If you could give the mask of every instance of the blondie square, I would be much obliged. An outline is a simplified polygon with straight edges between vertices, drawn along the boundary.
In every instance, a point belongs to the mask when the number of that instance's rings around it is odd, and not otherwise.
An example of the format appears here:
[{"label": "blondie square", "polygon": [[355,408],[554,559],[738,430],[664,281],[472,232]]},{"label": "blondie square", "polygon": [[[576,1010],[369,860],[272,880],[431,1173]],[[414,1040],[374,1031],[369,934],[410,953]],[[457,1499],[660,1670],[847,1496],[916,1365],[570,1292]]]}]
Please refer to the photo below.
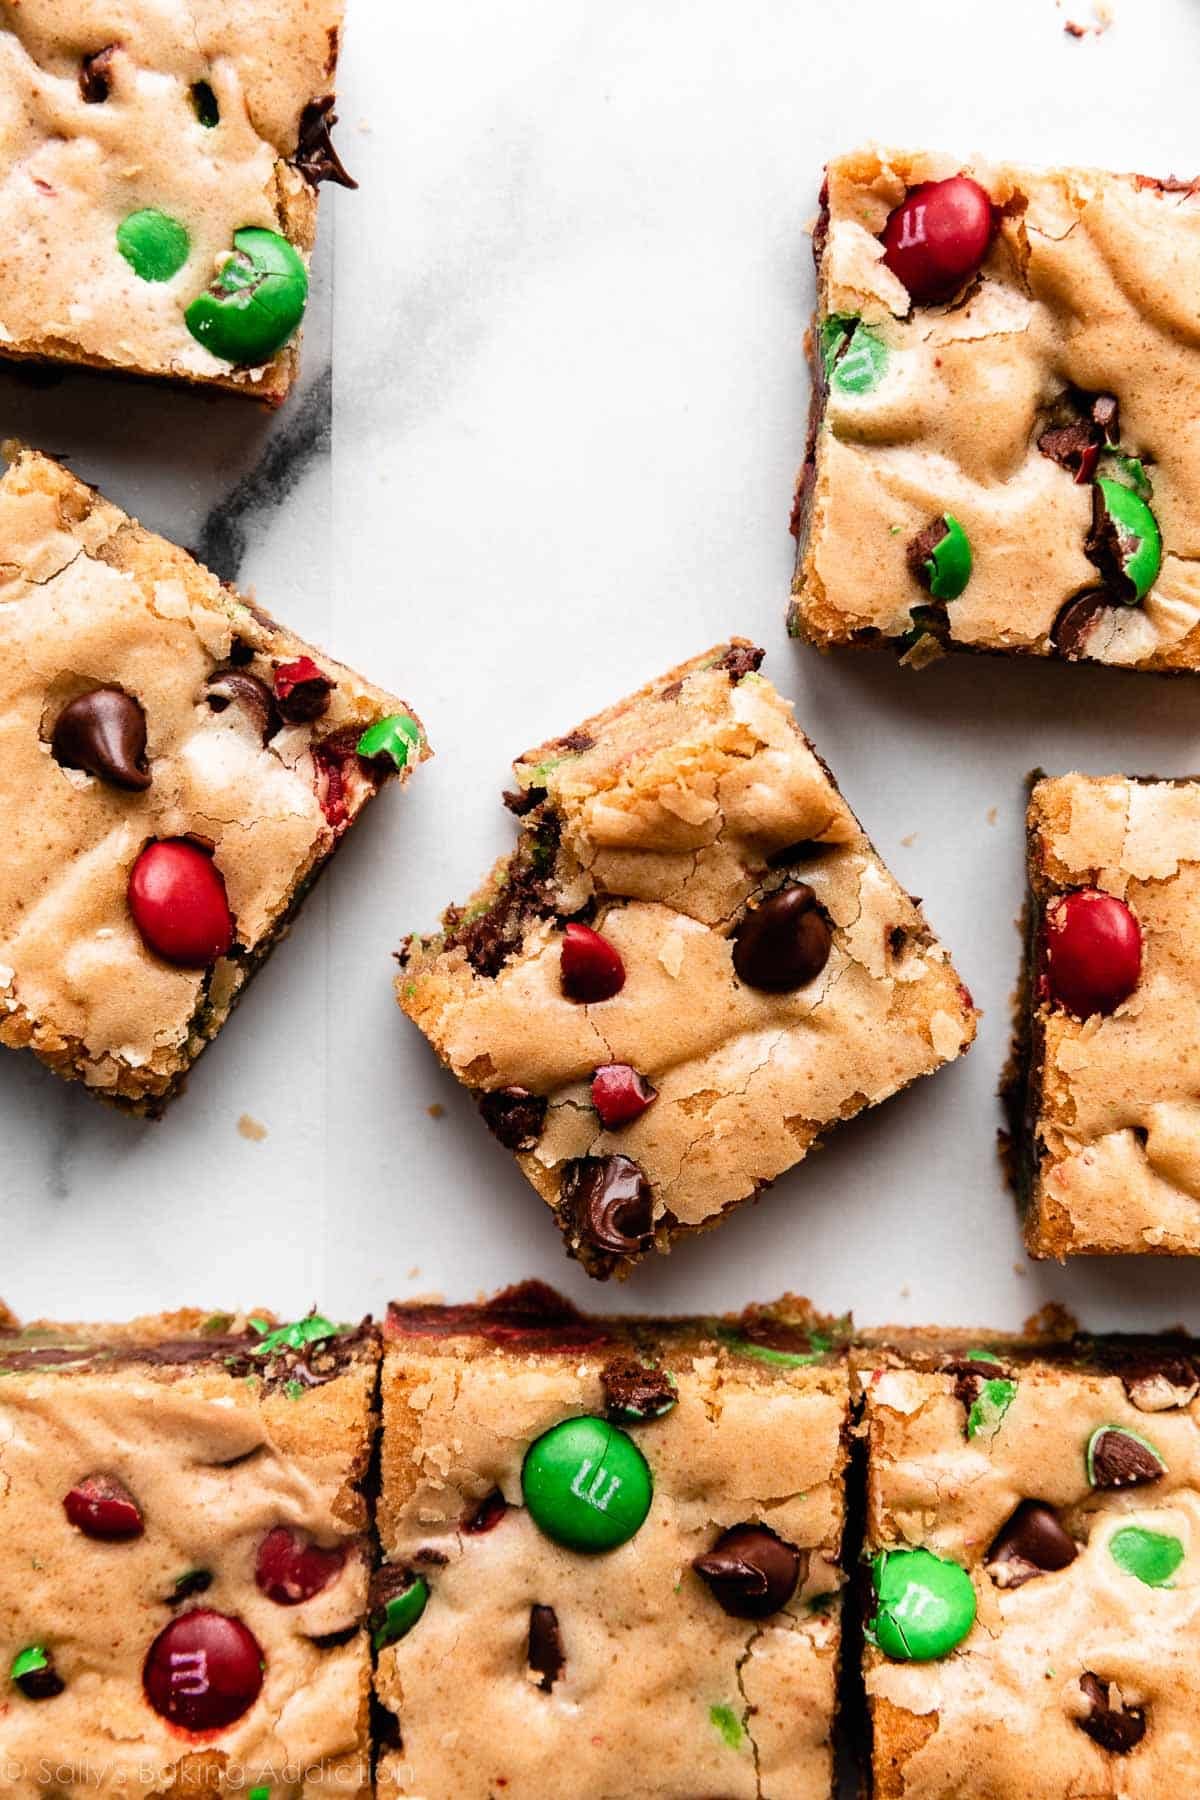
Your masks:
[{"label": "blondie square", "polygon": [[1200,1782],[1200,1746],[1194,1725],[1200,1698],[1200,1359],[1187,1338],[1017,1341],[915,1333],[891,1345],[855,1350],[868,1458],[865,1682],[873,1729],[875,1800],[1143,1800],[1193,1793]]},{"label": "blondie square", "polygon": [[93,0],[21,0],[0,19],[0,356],[78,363],[215,386],[278,404],[295,376],[321,179],[352,185],[329,139],[342,0],[128,0],[116,7]]},{"label": "blondie square", "polygon": [[718,1321],[587,1318],[539,1283],[526,1283],[479,1307],[392,1306],[386,1327],[379,1527],[383,1557],[372,1616],[380,1710],[378,1790],[383,1800],[537,1800],[568,1791],[577,1800],[693,1800],[704,1794],[735,1800],[829,1800],[839,1644],[848,1379],[833,1327],[793,1300]]},{"label": "blondie square", "polygon": [[370,1652],[365,1626],[371,1565],[364,1483],[373,1440],[379,1337],[369,1322],[350,1328],[315,1315],[278,1327],[269,1318],[178,1313],[118,1326],[37,1325],[24,1329],[0,1317],[0,1728],[0,1789],[8,1800],[154,1795],[367,1796],[371,1791],[369,1738]]},{"label": "blondie square", "polygon": [[526,753],[514,766],[516,789],[505,800],[521,819],[521,839],[466,906],[448,909],[439,935],[410,939],[402,953],[397,998],[451,1071],[476,1095],[483,1117],[551,1208],[569,1250],[592,1275],[625,1274],[644,1254],[709,1226],[803,1158],[824,1131],[962,1054],[975,1034],[975,1008],[919,907],[887,872],[786,703],[757,669],[763,654],[740,638],[685,663],[570,733]]},{"label": "blondie square", "polygon": [[1200,185],[1092,170],[972,163],[929,152],[863,150],[831,161],[813,245],[819,271],[810,434],[793,516],[798,549],[790,629],[819,646],[888,644],[918,665],[946,648],[1090,660],[1130,668],[1186,671],[1200,666],[1200,460],[1192,423],[1200,403],[1200,349],[1190,297],[1200,283]]},{"label": "blondie square", "polygon": [[0,480],[0,799],[7,830],[0,872],[0,1044],[31,1048],[52,1069],[137,1112],[155,1113],[174,1093],[288,923],[313,880],[379,785],[427,754],[419,724],[404,705],[296,638],[173,545],[149,533],[48,458],[24,450]]},{"label": "blondie square", "polygon": [[1014,1164],[1025,1214],[1026,1240],[1033,1255],[1062,1257],[1077,1253],[1200,1254],[1200,1101],[1193,1073],[1200,1055],[1200,781],[1069,775],[1034,782],[1028,809],[1028,952],[1012,1082],[1016,1137]]}]

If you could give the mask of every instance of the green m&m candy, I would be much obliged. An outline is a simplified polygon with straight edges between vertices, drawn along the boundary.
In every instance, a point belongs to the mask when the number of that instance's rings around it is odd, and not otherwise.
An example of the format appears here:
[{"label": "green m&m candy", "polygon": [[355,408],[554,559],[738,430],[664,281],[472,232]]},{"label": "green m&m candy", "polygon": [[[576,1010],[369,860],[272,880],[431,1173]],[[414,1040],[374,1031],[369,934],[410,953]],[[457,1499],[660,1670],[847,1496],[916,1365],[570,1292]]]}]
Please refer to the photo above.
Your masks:
[{"label": "green m&m candy", "polygon": [[870,1568],[877,1604],[871,1629],[874,1640],[887,1656],[900,1661],[931,1661],[945,1656],[964,1639],[975,1621],[977,1601],[973,1585],[966,1569],[923,1548],[879,1551]]},{"label": "green m&m candy", "polygon": [[830,387],[842,395],[860,396],[871,392],[883,378],[887,367],[888,349],[882,338],[854,314],[835,314],[824,320],[820,329],[822,366]]},{"label": "green m&m candy", "polygon": [[521,1479],[524,1501],[536,1525],[546,1536],[570,1549],[591,1553],[612,1550],[632,1538],[646,1519],[653,1495],[653,1479],[646,1459],[628,1434],[600,1417],[586,1415],[566,1420],[546,1432],[531,1445],[524,1460]]},{"label": "green m&m candy", "polygon": [[1104,575],[1116,598],[1130,605],[1144,599],[1159,574],[1162,558],[1162,538],[1158,522],[1142,494],[1122,481],[1102,476],[1093,485],[1093,520],[1085,548],[1088,555]]},{"label": "green m&m candy", "polygon": [[308,276],[302,259],[287,239],[266,228],[248,227],[235,232],[233,252],[223,264],[211,286],[191,303],[184,314],[188,329],[201,344],[222,360],[238,364],[262,363],[284,345],[298,327],[308,299]]},{"label": "green m&m candy", "polygon": [[972,553],[968,537],[960,522],[951,513],[945,513],[925,527],[907,546],[908,566],[934,599],[948,601],[958,598],[966,588],[972,571]]},{"label": "green m&m candy", "polygon": [[1146,1585],[1157,1588],[1167,1587],[1185,1557],[1184,1545],[1175,1535],[1129,1525],[1114,1532],[1108,1543],[1110,1555],[1119,1568]]},{"label": "green m&m candy", "polygon": [[139,278],[148,282],[164,282],[169,280],[184,266],[190,251],[190,236],[185,226],[178,220],[156,209],[142,209],[129,214],[117,228],[116,239],[118,250]]},{"label": "green m&m candy", "polygon": [[409,1571],[394,1571],[394,1577],[385,1584],[392,1590],[381,1594],[369,1620],[374,1650],[379,1651],[405,1637],[419,1621],[429,1600],[430,1590],[424,1578]]},{"label": "green m&m candy", "polygon": [[413,755],[420,750],[421,738],[420,728],[409,715],[400,713],[383,718],[365,730],[357,742],[356,749],[358,755],[370,761],[381,756],[390,759],[398,770],[403,770]]}]

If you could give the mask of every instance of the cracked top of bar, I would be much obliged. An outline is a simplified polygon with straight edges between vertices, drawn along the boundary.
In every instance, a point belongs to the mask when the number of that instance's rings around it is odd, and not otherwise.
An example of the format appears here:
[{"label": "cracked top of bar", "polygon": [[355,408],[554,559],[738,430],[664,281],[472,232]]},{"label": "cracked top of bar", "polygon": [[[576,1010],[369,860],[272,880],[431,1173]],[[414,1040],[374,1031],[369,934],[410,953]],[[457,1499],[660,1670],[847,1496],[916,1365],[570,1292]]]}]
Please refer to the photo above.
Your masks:
[{"label": "cracked top of bar", "polygon": [[[125,0],[115,6],[106,0],[20,0],[0,26],[0,354],[76,362],[221,386],[272,402],[283,400],[297,368],[298,338],[243,365],[216,353],[189,331],[184,312],[234,250],[234,234],[250,226],[278,234],[308,263],[318,211],[315,182],[328,173],[328,164],[312,151],[313,134],[322,139],[320,105],[333,91],[343,4],[332,0]],[[136,268],[121,250],[118,234],[130,218],[153,212],[168,220],[149,236],[150,261]]]},{"label": "cracked top of bar", "polygon": [[[392,1306],[386,1328],[380,1529],[385,1577],[403,1570],[426,1581],[429,1596],[417,1622],[378,1654],[377,1695],[398,1724],[395,1743],[382,1730],[378,1793],[435,1800],[538,1800],[563,1790],[588,1800],[634,1791],[661,1800],[720,1794],[732,1800],[828,1800],[833,1782],[831,1743],[839,1636],[848,1380],[835,1340],[845,1330],[794,1298],[724,1319],[597,1319],[581,1314],[541,1284],[527,1283],[480,1307]],[[648,1462],[654,1492],[643,1522],[620,1547],[589,1555],[547,1535],[524,1503],[523,1472],[532,1445],[566,1419],[608,1417]],[[788,1563],[776,1606],[757,1618],[731,1615],[693,1565],[731,1527],[749,1524],[773,1532]],[[630,1369],[659,1383],[666,1410],[634,1419],[619,1411]]]},{"label": "cracked top of bar", "polygon": [[[885,869],[784,700],[756,670],[762,653],[738,639],[682,665],[573,732],[527,753],[515,764],[522,839],[466,907],[448,910],[440,936],[409,941],[397,987],[399,1000],[458,1078],[481,1097],[484,1113],[556,1215],[570,1250],[596,1275],[626,1271],[639,1254],[708,1225],[804,1157],[820,1132],[960,1054],[974,1037],[975,1010],[919,908]],[[734,968],[746,925],[787,890],[807,917],[817,950],[800,977],[771,992],[756,969]],[[563,990],[564,934],[581,920],[619,955],[623,985],[601,1004],[580,1003]],[[654,1090],[637,1117],[606,1127],[596,1105],[595,1070],[615,1065]],[[613,1158],[637,1189],[614,1237]],[[527,1101],[512,1112],[513,1090]]]},{"label": "cracked top of bar", "polygon": [[[862,150],[830,162],[825,208],[814,241],[819,267],[812,430],[797,501],[798,558],[791,627],[821,646],[893,642],[919,663],[943,647],[1091,659],[1119,666],[1169,670],[1200,666],[1200,449],[1193,423],[1200,403],[1200,329],[1190,297],[1200,285],[1200,188],[1078,168],[1037,170],[925,152]],[[979,272],[945,302],[918,304],[884,259],[881,235],[891,214],[916,187],[961,174],[979,183],[994,206],[995,234]],[[1144,597],[1115,595],[1088,544],[1095,503],[1106,474],[1145,498],[1161,533],[1161,567]],[[956,597],[933,602],[912,568],[923,557],[920,534],[949,515],[964,531],[972,553],[969,579]],[[1092,441],[1082,472],[1077,459],[1085,437]]]},{"label": "cracked top of bar", "polygon": [[[1195,1731],[1197,1634],[1200,1630],[1200,1363],[1194,1342],[1182,1337],[1047,1341],[913,1332],[852,1354],[865,1407],[868,1460],[866,1555],[920,1550],[966,1571],[975,1596],[975,1622],[927,1660],[907,1660],[878,1642],[866,1651],[866,1689],[873,1714],[875,1793],[883,1800],[1058,1800],[1116,1794],[1135,1800],[1193,1791],[1200,1777]],[[921,1622],[914,1594],[905,1629]],[[867,1633],[880,1634],[868,1601]]]},{"label": "cracked top of bar", "polygon": [[[1193,1072],[1200,1053],[1200,782],[1075,774],[1037,781],[1029,801],[1028,844],[1034,966],[1028,971],[1029,1013],[1023,1025],[1027,1140],[1023,1147],[1027,1237],[1036,1253],[1061,1256],[1075,1252],[1200,1253],[1200,1109]],[[1116,896],[1133,915],[1142,953],[1135,986],[1113,1011],[1080,1017],[1056,1000],[1046,981],[1041,947],[1048,916],[1065,895],[1081,891]]]},{"label": "cracked top of bar", "polygon": [[[401,711],[403,704],[290,634],[178,548],[152,534],[47,457],[8,446],[13,461],[0,482],[0,693],[4,811],[9,824],[0,876],[0,1044],[31,1048],[57,1072],[81,1078],[107,1096],[144,1108],[168,1094],[224,1017],[304,890],[393,764],[363,761],[354,751],[365,727]],[[152,951],[139,933],[126,895],[132,867],[148,842],[183,838],[210,852],[226,891],[235,930],[230,950],[209,967],[180,967]],[[57,759],[54,733],[67,705],[102,688],[121,690],[117,699],[145,722],[144,788],[137,792]],[[280,671],[315,654],[314,717],[289,723],[274,697]]]},{"label": "cracked top of bar", "polygon": [[[7,1549],[0,1563],[0,1759],[10,1800],[38,1800],[48,1758],[64,1794],[166,1793],[201,1782],[210,1795],[268,1782],[285,1766],[304,1767],[351,1799],[371,1792],[367,1732],[371,1658],[364,1629],[370,1565],[364,1483],[371,1444],[380,1334],[369,1324],[342,1326],[314,1317],[280,1328],[270,1315],[172,1313],[117,1326],[38,1322],[22,1329],[0,1307],[0,1487]],[[185,1727],[150,1701],[148,1668],[164,1669],[179,1704],[203,1707],[231,1671],[220,1661],[228,1639],[237,1647],[246,1631],[257,1650],[243,1695],[226,1681],[228,1723],[213,1732]],[[200,1658],[191,1632],[212,1613],[221,1616]],[[306,1565],[287,1560],[287,1542],[319,1551]],[[262,1550],[272,1533],[275,1560]]]}]

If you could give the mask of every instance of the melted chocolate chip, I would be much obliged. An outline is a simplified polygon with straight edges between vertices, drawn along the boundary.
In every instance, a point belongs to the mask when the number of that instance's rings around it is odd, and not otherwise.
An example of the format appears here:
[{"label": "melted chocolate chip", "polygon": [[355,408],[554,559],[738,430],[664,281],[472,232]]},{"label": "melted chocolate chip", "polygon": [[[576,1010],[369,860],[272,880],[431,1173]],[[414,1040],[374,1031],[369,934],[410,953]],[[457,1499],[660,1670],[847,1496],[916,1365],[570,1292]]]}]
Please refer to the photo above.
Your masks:
[{"label": "melted chocolate chip", "polygon": [[306,103],[300,117],[296,152],[291,159],[294,165],[313,187],[327,180],[350,189],[356,189],[359,183],[347,173],[332,142],[331,131],[337,121],[335,96],[330,94]]},{"label": "melted chocolate chip", "polygon": [[906,547],[906,560],[910,571],[928,591],[931,577],[927,566],[931,560],[937,547],[949,533],[949,527],[944,516],[939,516],[928,524],[910,540]]},{"label": "melted chocolate chip", "polygon": [[117,687],[105,686],[80,695],[68,703],[57,718],[51,742],[52,754],[61,766],[84,770],[111,785],[130,791],[145,791],[151,785],[151,775],[145,766],[146,728],[145,714],[138,701]]},{"label": "melted chocolate chip", "polygon": [[1009,1379],[1009,1371],[1001,1362],[982,1358],[951,1359],[942,1364],[942,1372],[953,1375],[955,1396],[968,1411],[979,1398],[986,1381]]},{"label": "melted chocolate chip", "polygon": [[537,1686],[544,1692],[550,1692],[565,1666],[565,1655],[556,1612],[552,1607],[535,1603],[530,1609],[527,1659],[528,1667],[539,1676]]},{"label": "melted chocolate chip", "polygon": [[115,45],[111,44],[100,50],[82,58],[78,80],[80,92],[84,101],[90,104],[98,104],[107,101],[111,92],[112,62]]},{"label": "melted chocolate chip", "polygon": [[1130,1432],[1112,1426],[1099,1433],[1092,1443],[1090,1473],[1093,1486],[1099,1489],[1114,1489],[1157,1482],[1165,1472],[1165,1466],[1155,1452]]},{"label": "melted chocolate chip", "polygon": [[1094,468],[1097,441],[1095,431],[1088,421],[1077,419],[1065,425],[1048,427],[1037,439],[1037,446],[1040,452],[1058,465],[1077,477],[1090,472],[1089,465]]},{"label": "melted chocolate chip", "polygon": [[647,1365],[632,1355],[620,1355],[611,1359],[601,1371],[601,1381],[605,1397],[607,1417],[614,1422],[628,1424],[661,1417],[673,1408],[678,1398],[676,1388],[667,1371],[656,1365]]},{"label": "melted chocolate chip", "polygon": [[648,1250],[652,1241],[653,1205],[651,1188],[639,1164],[624,1155],[576,1158],[566,1164],[560,1191],[559,1209],[582,1245],[593,1250],[617,1256],[636,1255]]},{"label": "melted chocolate chip", "polygon": [[808,1561],[806,1555],[764,1525],[745,1523],[730,1528],[719,1536],[710,1552],[695,1559],[692,1567],[706,1581],[722,1609],[733,1617],[759,1619],[775,1613],[791,1599]]},{"label": "melted chocolate chip", "polygon": [[989,1548],[985,1562],[993,1581],[1002,1588],[1011,1589],[1045,1573],[1061,1570],[1074,1561],[1078,1553],[1076,1544],[1061,1524],[1053,1508],[1042,1502],[1028,1500],[1020,1503]]},{"label": "melted chocolate chip", "polygon": [[533,787],[523,790],[507,790],[502,793],[503,804],[514,816],[522,817],[534,810],[546,797],[547,789],[540,787]]},{"label": "melted chocolate chip", "polygon": [[240,668],[222,668],[214,671],[206,685],[205,697],[211,710],[221,714],[232,704],[242,708],[254,722],[264,742],[279,730],[281,721],[271,691],[262,680]]},{"label": "melted chocolate chip", "polygon": [[1200,1390],[1200,1378],[1195,1361],[1185,1355],[1149,1355],[1121,1373],[1127,1396],[1133,1405],[1143,1412],[1158,1412],[1188,1406]]},{"label": "melted chocolate chip", "polygon": [[1087,656],[1087,641],[1096,623],[1114,604],[1113,597],[1105,589],[1088,589],[1077,595],[1060,610],[1051,629],[1051,641],[1060,656],[1067,660],[1081,660]]},{"label": "melted chocolate chip", "polygon": [[505,880],[485,912],[470,918],[464,909],[451,908],[445,913],[445,949],[462,947],[473,968],[483,976],[494,977],[523,940],[527,925],[534,919],[554,914],[551,884],[557,853],[560,826],[552,815],[539,821],[536,828],[524,834],[508,865]]},{"label": "melted chocolate chip", "polygon": [[1090,1706],[1090,1711],[1076,1721],[1081,1729],[1104,1749],[1116,1754],[1125,1754],[1134,1749],[1144,1736],[1146,1728],[1145,1710],[1140,1707],[1129,1707],[1122,1703],[1114,1708],[1110,1701],[1110,1684],[1089,1671],[1080,1676],[1079,1686]]},{"label": "melted chocolate chip", "polygon": [[548,1103],[546,1097],[534,1095],[518,1085],[482,1094],[478,1100],[479,1111],[489,1129],[502,1145],[514,1152],[527,1152],[534,1149],[543,1131]]},{"label": "melted chocolate chip", "polygon": [[508,1505],[499,1489],[494,1489],[472,1509],[462,1519],[461,1529],[465,1535],[482,1535],[494,1529],[504,1517],[508,1509]]},{"label": "melted chocolate chip", "polygon": [[1093,479],[1101,450],[1119,440],[1119,406],[1115,396],[1105,393],[1091,395],[1069,389],[1056,406],[1054,421],[1038,436],[1037,445],[1040,452],[1071,474],[1080,486]]},{"label": "melted chocolate chip", "polygon": [[757,672],[764,658],[765,653],[763,649],[750,645],[735,645],[730,646],[714,666],[728,674],[732,685],[736,685],[745,675]]},{"label": "melted chocolate chip", "polygon": [[483,1304],[449,1306],[392,1303],[388,1316],[389,1337],[425,1336],[433,1337],[478,1336],[497,1344],[519,1344],[523,1351],[542,1352],[599,1347],[611,1341],[611,1333],[602,1321],[589,1318],[543,1281],[529,1280],[508,1287]]},{"label": "melted chocolate chip", "polygon": [[274,698],[280,714],[287,723],[310,723],[327,712],[334,683],[309,657],[303,656],[292,662],[281,664],[274,673]]},{"label": "melted chocolate chip", "polygon": [[733,965],[738,976],[747,985],[766,992],[789,992],[814,980],[826,966],[832,945],[832,930],[817,906],[814,890],[803,882],[777,891],[745,915],[733,934]]}]

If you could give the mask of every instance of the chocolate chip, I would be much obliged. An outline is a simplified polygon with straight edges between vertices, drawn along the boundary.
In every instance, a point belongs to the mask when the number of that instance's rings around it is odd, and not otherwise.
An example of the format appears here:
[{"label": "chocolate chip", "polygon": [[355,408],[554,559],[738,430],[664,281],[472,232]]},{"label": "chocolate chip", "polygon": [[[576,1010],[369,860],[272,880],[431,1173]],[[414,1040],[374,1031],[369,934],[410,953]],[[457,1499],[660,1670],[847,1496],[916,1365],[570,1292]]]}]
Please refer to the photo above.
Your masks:
[{"label": "chocolate chip", "polygon": [[101,50],[83,57],[78,78],[80,92],[84,101],[90,104],[98,104],[107,101],[111,92],[112,58],[116,46],[111,44]]},{"label": "chocolate chip", "polygon": [[1051,629],[1051,641],[1060,656],[1067,660],[1080,660],[1088,656],[1087,640],[1094,627],[1103,614],[1113,608],[1113,598],[1105,589],[1088,589],[1077,595],[1060,610]]},{"label": "chocolate chip", "polygon": [[1015,1588],[1045,1573],[1061,1570],[1074,1561],[1078,1553],[1076,1543],[1062,1526],[1054,1509],[1045,1503],[1028,1500],[1020,1503],[994,1540],[987,1553],[985,1565],[993,1581],[1005,1590]]},{"label": "chocolate chip", "polygon": [[593,735],[581,729],[577,729],[553,741],[549,747],[553,752],[571,755],[582,754],[594,747],[596,740]]},{"label": "chocolate chip", "polygon": [[710,1552],[695,1559],[692,1566],[708,1584],[715,1598],[726,1613],[739,1618],[765,1618],[780,1610],[791,1598],[807,1566],[807,1555],[762,1524],[741,1523],[721,1533]]},{"label": "chocolate chip", "polygon": [[1145,1708],[1127,1706],[1123,1703],[1115,1707],[1110,1702],[1110,1684],[1090,1672],[1086,1672],[1080,1677],[1079,1686],[1090,1707],[1089,1712],[1077,1720],[1080,1728],[1104,1749],[1117,1754],[1125,1754],[1135,1748],[1146,1732]]},{"label": "chocolate chip", "polygon": [[489,1129],[502,1145],[514,1152],[527,1152],[534,1149],[543,1131],[548,1103],[544,1096],[536,1096],[518,1085],[482,1094],[478,1102],[480,1113]]},{"label": "chocolate chip", "polygon": [[1131,1404],[1145,1412],[1159,1412],[1188,1406],[1200,1391],[1200,1380],[1195,1363],[1183,1355],[1175,1357],[1165,1355],[1160,1358],[1150,1358],[1124,1373],[1121,1378]]},{"label": "chocolate chip", "polygon": [[955,1394],[962,1404],[968,1408],[978,1399],[983,1385],[986,1381],[1012,1378],[1008,1369],[1001,1361],[983,1357],[971,1357],[947,1360],[941,1364],[941,1371],[954,1377]]},{"label": "chocolate chip", "polygon": [[619,1256],[640,1254],[651,1247],[653,1210],[652,1190],[639,1164],[624,1155],[576,1158],[566,1163],[560,1191],[560,1209],[581,1243],[591,1249]]},{"label": "chocolate chip", "polygon": [[764,650],[751,645],[735,645],[729,647],[714,666],[728,673],[732,685],[736,685],[746,674],[757,672],[765,655]]},{"label": "chocolate chip", "polygon": [[530,1609],[527,1659],[528,1667],[539,1676],[537,1686],[544,1692],[550,1692],[565,1666],[565,1655],[556,1612],[552,1607],[535,1603]]},{"label": "chocolate chip", "polygon": [[1088,479],[1095,466],[1098,444],[1095,431],[1090,423],[1080,418],[1065,425],[1050,427],[1038,437],[1037,446],[1041,453],[1079,479]]},{"label": "chocolate chip", "polygon": [[116,787],[132,791],[145,791],[151,784],[151,775],[145,766],[146,718],[140,703],[118,687],[104,686],[80,695],[66,705],[56,720],[51,743],[52,753],[61,766],[83,770]]},{"label": "chocolate chip", "polygon": [[628,1424],[661,1417],[676,1405],[678,1397],[675,1385],[667,1371],[656,1365],[643,1363],[632,1355],[619,1355],[610,1360],[601,1371],[601,1381],[605,1396],[607,1417],[614,1422]]},{"label": "chocolate chip", "polygon": [[1157,1482],[1166,1471],[1165,1463],[1153,1448],[1131,1432],[1115,1427],[1104,1427],[1094,1433],[1088,1448],[1088,1473],[1092,1486],[1099,1489],[1114,1489]]},{"label": "chocolate chip", "polygon": [[789,992],[814,980],[826,966],[832,945],[832,930],[818,908],[813,888],[802,882],[773,893],[757,907],[748,911],[734,932],[733,965],[738,977],[749,986],[768,992]]},{"label": "chocolate chip", "polygon": [[254,722],[265,743],[280,727],[280,719],[272,693],[264,681],[242,669],[234,668],[219,668],[211,674],[206,685],[205,697],[212,712],[223,713],[231,704],[241,707]]},{"label": "chocolate chip", "polygon": [[910,571],[927,590],[930,584],[929,564],[936,548],[949,533],[949,527],[944,516],[939,516],[927,525],[909,541],[906,547],[906,560]]},{"label": "chocolate chip", "polygon": [[517,817],[522,817],[535,809],[546,797],[546,788],[532,787],[524,790],[507,790],[502,793],[502,801],[506,808]]},{"label": "chocolate chip", "polygon": [[291,159],[294,165],[312,186],[328,180],[349,189],[356,189],[358,184],[345,169],[332,142],[331,130],[337,121],[335,96],[331,94],[313,100],[306,104],[300,116],[296,151]]},{"label": "chocolate chip", "polygon": [[502,1520],[508,1509],[507,1503],[499,1489],[494,1489],[463,1517],[461,1528],[463,1533],[469,1535],[482,1535],[494,1529]]}]

